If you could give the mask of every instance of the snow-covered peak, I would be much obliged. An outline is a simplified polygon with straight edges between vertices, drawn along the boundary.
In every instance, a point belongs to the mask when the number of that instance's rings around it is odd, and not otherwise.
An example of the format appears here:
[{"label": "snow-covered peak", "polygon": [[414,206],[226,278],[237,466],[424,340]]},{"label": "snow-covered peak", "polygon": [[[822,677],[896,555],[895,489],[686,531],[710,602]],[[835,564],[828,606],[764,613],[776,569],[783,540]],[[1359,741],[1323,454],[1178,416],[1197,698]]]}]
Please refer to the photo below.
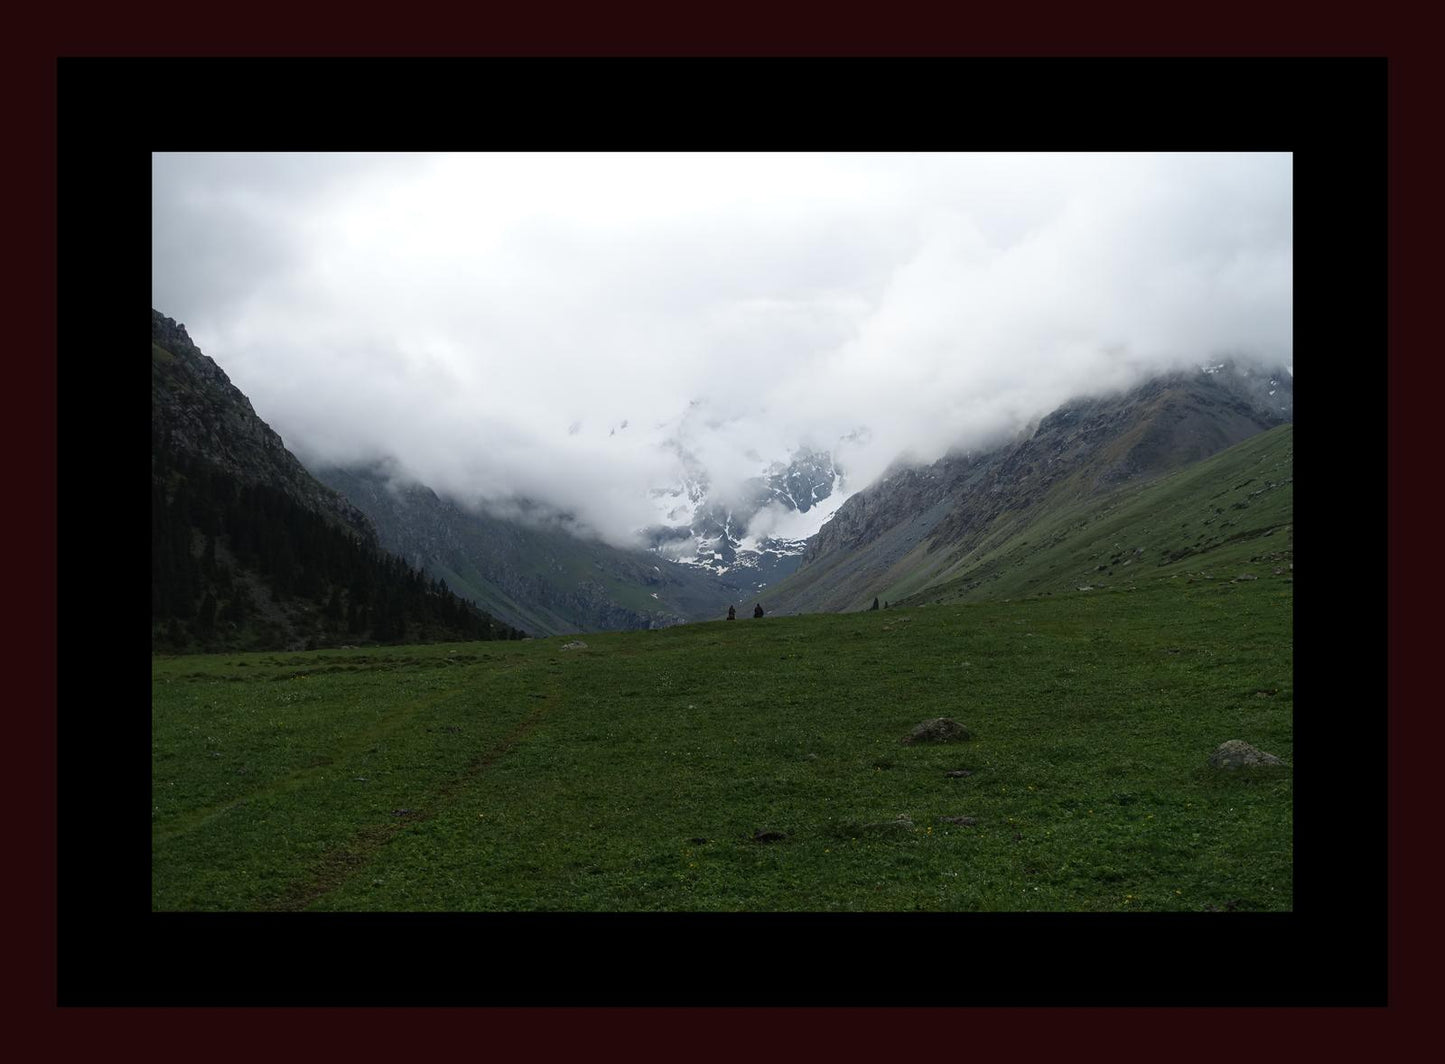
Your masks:
[{"label": "snow-covered peak", "polygon": [[738,457],[759,471],[724,493],[715,490],[707,468],[675,438],[669,445],[678,455],[679,475],[676,483],[649,491],[658,521],[646,534],[653,550],[674,561],[704,567],[721,576],[732,573],[748,587],[758,587],[791,571],[805,549],[806,542],[846,499],[843,475],[831,453],[800,446],[767,463],[752,447]]}]

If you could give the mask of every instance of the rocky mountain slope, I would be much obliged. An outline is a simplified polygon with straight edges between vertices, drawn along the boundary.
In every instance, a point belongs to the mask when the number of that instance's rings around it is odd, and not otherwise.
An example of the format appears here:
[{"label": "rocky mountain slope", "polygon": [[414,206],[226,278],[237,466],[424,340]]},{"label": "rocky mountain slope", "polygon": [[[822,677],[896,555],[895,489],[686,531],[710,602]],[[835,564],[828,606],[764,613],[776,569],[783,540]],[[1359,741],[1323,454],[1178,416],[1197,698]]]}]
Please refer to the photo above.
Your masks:
[{"label": "rocky mountain slope", "polygon": [[194,346],[183,326],[153,309],[151,500],[152,548],[152,645],[156,651],[283,649],[364,643],[508,638],[522,635],[450,594],[445,587],[378,549],[375,529],[362,512],[310,476],[217,365]]},{"label": "rocky mountain slope", "polygon": [[893,607],[934,603],[1141,590],[1154,580],[1182,580],[1186,583],[1265,580],[1288,586],[1293,580],[1293,424],[1283,424],[1254,435],[1219,453],[1157,478],[1131,481],[1051,507],[1032,522],[987,538],[913,595],[888,599]]},{"label": "rocky mountain slope", "polygon": [[339,494],[316,481],[285,446],[280,436],[257,416],[248,398],[236,388],[218,365],[195,346],[183,325],[152,309],[152,417],[153,455],[163,451],[199,462],[224,472],[238,483],[261,484],[285,494],[303,508],[316,513],[337,527],[375,545],[376,532],[364,514]]},{"label": "rocky mountain slope", "polygon": [[773,524],[779,515],[805,514],[828,502],[843,479],[829,454],[801,448],[744,484],[739,500],[726,505],[713,499],[708,472],[679,445],[683,477],[675,486],[650,492],[661,521],[643,533],[646,549],[628,550],[571,534],[563,527],[494,514],[443,496],[407,476],[393,463],[315,468],[315,477],[357,506],[375,526],[381,543],[499,619],[537,635],[606,630],[655,628],[724,616],[729,605],[744,606],[798,566],[807,538],[751,534],[750,523]]},{"label": "rocky mountain slope", "polygon": [[1126,393],[1078,399],[1049,414],[1025,437],[982,454],[951,454],[925,467],[895,469],[881,481],[851,496],[809,542],[799,570],[772,591],[773,608],[792,613],[868,608],[875,596],[897,599],[949,578],[987,544],[1018,534],[1055,508],[1130,483],[1143,483],[1217,453],[1271,427],[1292,421],[1292,377],[1284,369],[1270,374],[1224,363],[1152,380]]},{"label": "rocky mountain slope", "polygon": [[357,504],[377,526],[381,543],[495,616],[536,636],[600,630],[661,628],[687,621],[723,617],[729,604],[740,603],[745,591],[710,572],[684,566],[642,550],[624,550],[571,534],[560,528],[492,515],[482,510],[469,508],[401,475],[394,466],[318,467],[316,477]]}]

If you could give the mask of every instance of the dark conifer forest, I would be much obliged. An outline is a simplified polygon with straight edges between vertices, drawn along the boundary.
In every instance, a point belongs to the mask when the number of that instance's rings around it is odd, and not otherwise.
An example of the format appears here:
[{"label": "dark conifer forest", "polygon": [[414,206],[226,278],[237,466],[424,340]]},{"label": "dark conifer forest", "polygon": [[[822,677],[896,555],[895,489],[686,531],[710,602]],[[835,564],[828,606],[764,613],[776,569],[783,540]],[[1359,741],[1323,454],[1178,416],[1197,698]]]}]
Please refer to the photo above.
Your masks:
[{"label": "dark conifer forest", "polygon": [[174,451],[163,438],[155,438],[152,449],[151,515],[152,535],[152,649],[165,652],[252,649],[296,649],[364,644],[522,638],[523,633],[492,618],[398,558],[367,544],[272,486],[241,482],[220,467]]}]

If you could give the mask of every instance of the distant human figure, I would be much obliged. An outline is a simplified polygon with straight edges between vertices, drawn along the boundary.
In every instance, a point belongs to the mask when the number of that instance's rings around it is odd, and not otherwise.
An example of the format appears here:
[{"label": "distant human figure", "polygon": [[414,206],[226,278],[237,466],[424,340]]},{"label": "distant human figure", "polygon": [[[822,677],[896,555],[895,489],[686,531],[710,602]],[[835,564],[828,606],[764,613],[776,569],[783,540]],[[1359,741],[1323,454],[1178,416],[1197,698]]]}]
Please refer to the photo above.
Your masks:
[{"label": "distant human figure", "polygon": [[760,604],[756,604],[753,614],[753,618],[760,618],[764,616],[764,612]]},{"label": "distant human figure", "polygon": [[879,610],[879,600],[876,596],[869,610]]},{"label": "distant human figure", "polygon": [[727,616],[727,620],[731,621],[735,619],[735,607],[730,605],[728,609]]}]

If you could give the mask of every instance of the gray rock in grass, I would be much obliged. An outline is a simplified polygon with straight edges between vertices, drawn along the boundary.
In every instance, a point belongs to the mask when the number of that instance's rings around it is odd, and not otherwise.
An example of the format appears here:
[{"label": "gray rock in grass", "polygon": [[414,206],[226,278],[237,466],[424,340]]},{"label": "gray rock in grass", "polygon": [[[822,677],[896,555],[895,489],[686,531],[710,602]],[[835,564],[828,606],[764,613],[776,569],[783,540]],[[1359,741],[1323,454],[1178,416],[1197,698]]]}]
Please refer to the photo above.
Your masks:
[{"label": "gray rock in grass", "polygon": [[1233,770],[1244,767],[1275,765],[1283,765],[1281,759],[1271,754],[1264,752],[1241,740],[1236,739],[1223,742],[1209,757],[1209,764],[1214,768]]},{"label": "gray rock in grass", "polygon": [[958,722],[949,718],[940,717],[925,721],[916,725],[908,737],[902,740],[902,743],[966,741],[971,738],[969,730]]}]

